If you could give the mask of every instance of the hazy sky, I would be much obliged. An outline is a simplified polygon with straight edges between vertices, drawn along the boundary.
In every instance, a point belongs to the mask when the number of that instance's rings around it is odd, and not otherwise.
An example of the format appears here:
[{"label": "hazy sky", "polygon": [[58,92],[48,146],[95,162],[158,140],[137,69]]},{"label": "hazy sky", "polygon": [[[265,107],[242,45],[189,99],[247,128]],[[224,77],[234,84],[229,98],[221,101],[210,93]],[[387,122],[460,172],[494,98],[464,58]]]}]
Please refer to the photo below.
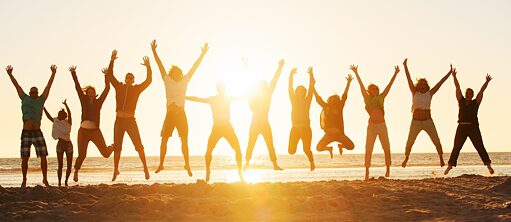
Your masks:
[{"label": "hazy sky", "polygon": [[[260,79],[270,80],[280,58],[286,59],[286,64],[273,97],[270,114],[276,149],[279,154],[287,153],[288,137],[291,125],[289,100],[287,94],[287,80],[291,67],[298,67],[297,85],[307,83],[306,68],[313,65],[316,75],[318,92],[325,98],[334,93],[343,93],[350,64],[359,64],[359,71],[366,85],[373,82],[383,89],[392,75],[394,65],[400,65],[402,70],[386,100],[386,119],[389,130],[392,152],[403,153],[411,118],[411,94],[406,83],[402,61],[408,56],[412,78],[426,77],[433,86],[449,69],[449,62],[457,67],[462,88],[471,87],[478,93],[487,72],[495,76],[486,92],[479,114],[483,136],[488,152],[509,151],[509,143],[505,138],[509,136],[511,121],[508,114],[511,106],[505,93],[511,80],[509,64],[511,56],[511,1],[503,1],[244,1],[106,1],[14,1],[0,0],[0,65],[4,67],[10,64],[14,66],[14,74],[26,92],[30,86],[38,86],[42,92],[50,73],[49,65],[53,63],[58,65],[58,72],[46,106],[55,115],[63,99],[68,98],[74,119],[72,138],[75,145],[81,110],[71,77],[67,69],[71,65],[78,65],[77,73],[82,84],[95,85],[100,92],[104,86],[100,69],[108,64],[110,51],[117,48],[119,58],[116,62],[115,75],[122,80],[126,72],[133,72],[138,83],[145,79],[145,69],[140,64],[144,55],[150,56],[154,72],[153,83],[140,97],[136,116],[147,155],[159,155],[160,131],[165,112],[164,86],[148,45],[153,38],[159,41],[158,51],[167,69],[174,63],[187,71],[199,55],[201,44],[209,41],[210,49],[189,85],[187,95],[207,97],[214,94],[216,81],[225,81],[231,94],[243,93]],[[3,98],[0,134],[0,157],[19,157],[19,139],[22,127],[20,101],[5,71],[1,69],[0,92]],[[452,79],[450,77],[432,100],[432,114],[446,153],[452,149],[458,111]],[[356,149],[346,153],[364,153],[367,117],[358,85],[354,80],[344,112],[346,133],[354,141]],[[190,151],[192,155],[203,155],[212,123],[210,109],[208,105],[186,102],[190,131]],[[246,102],[236,102],[232,108],[232,120],[245,154],[251,114]],[[109,145],[113,140],[113,125],[115,118],[115,98],[113,88],[102,109],[102,130]],[[323,134],[319,126],[320,107],[314,103],[311,109],[314,147]],[[436,152],[425,132],[419,135],[412,152]],[[51,156],[55,156],[55,142],[51,137],[51,123],[43,118],[43,128]],[[177,132],[169,144],[169,155],[181,155]],[[223,139],[214,151],[215,155],[232,155],[231,150]],[[132,144],[125,135],[123,155],[136,155]],[[268,154],[261,137],[255,149],[255,154]],[[88,156],[100,154],[91,143]],[[463,151],[475,152],[468,140]],[[382,152],[378,141],[374,152]],[[304,153],[299,145],[298,153]]]}]

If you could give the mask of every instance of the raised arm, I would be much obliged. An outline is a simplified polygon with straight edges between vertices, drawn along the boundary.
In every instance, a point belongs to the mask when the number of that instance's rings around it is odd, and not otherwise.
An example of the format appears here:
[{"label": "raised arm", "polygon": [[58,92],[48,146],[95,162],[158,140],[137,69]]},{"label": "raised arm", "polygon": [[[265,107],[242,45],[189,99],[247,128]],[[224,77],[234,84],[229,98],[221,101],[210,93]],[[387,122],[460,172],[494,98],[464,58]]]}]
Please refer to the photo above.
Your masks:
[{"label": "raised arm", "polygon": [[453,77],[454,84],[456,89],[456,97],[458,101],[462,98],[462,93],[459,82],[458,81],[457,77],[457,73],[456,69],[453,69],[452,73],[451,73]]},{"label": "raised arm", "polygon": [[360,87],[360,89],[364,99],[368,96],[368,94],[364,85],[358,73],[358,64],[357,66],[353,65],[351,65],[350,68],[354,73],[356,77]]},{"label": "raised arm", "polygon": [[280,75],[282,71],[283,67],[285,63],[285,62],[282,58],[279,62],[279,66],[274,75],[269,85],[269,87],[271,94],[272,94],[276,87],[277,82]]},{"label": "raised arm", "polygon": [[110,80],[107,73],[110,72],[110,69],[106,68],[103,68],[102,71],[104,75],[105,87],[103,91],[98,99],[101,102],[99,103],[103,103],[107,96],[109,92],[110,88]]},{"label": "raised arm", "polygon": [[205,103],[209,103],[209,99],[207,98],[201,98],[193,96],[186,96],[185,99],[190,101],[197,102]]},{"label": "raised arm", "polygon": [[395,66],[395,71],[390,81],[384,90],[383,93],[382,93],[385,98],[388,94],[397,76],[397,75],[400,71],[400,70],[399,66]]},{"label": "raised arm", "polygon": [[348,93],[350,86],[351,82],[353,79],[352,75],[350,73],[347,78],[346,76],[347,83],[343,94],[341,99],[341,103],[344,104],[346,102]]},{"label": "raised arm", "polygon": [[45,99],[47,99],[49,95],[50,90],[54,80],[57,69],[57,66],[53,64],[50,67],[52,73],[48,82],[41,96]]},{"label": "raised arm", "polygon": [[451,64],[449,72],[430,90],[431,97],[432,96],[438,91],[441,86],[448,78],[451,74],[453,70],[452,66]]},{"label": "raised arm", "polygon": [[117,58],[117,50],[113,50],[111,55],[111,59],[108,67],[108,71],[106,73],[106,77],[112,85],[115,88],[119,87],[121,84],[116,78],[113,73],[114,63]]},{"label": "raised arm", "polygon": [[289,76],[288,87],[288,93],[291,101],[293,101],[295,97],[294,88],[293,86],[294,76],[296,74],[297,70],[296,68],[292,68]]},{"label": "raised arm", "polygon": [[80,99],[81,99],[81,97],[85,95],[81,87],[76,74],[76,66],[72,66],[68,68],[72,76],[74,83],[76,92],[77,92]]},{"label": "raised arm", "polygon": [[143,63],[140,64],[144,66],[145,66],[147,71],[147,73],[146,80],[139,85],[143,88],[141,89],[145,89],[151,84],[152,80],[152,72],[150,64],[149,57],[145,56],[144,58],[143,56]]},{"label": "raised arm", "polygon": [[63,103],[65,106],[68,118],[68,122],[71,126],[72,124],[72,116],[71,111],[67,103],[67,99],[66,98],[63,102]]},{"label": "raised arm", "polygon": [[167,75],[166,70],[158,55],[156,51],[157,45],[156,40],[152,40],[154,41],[151,41],[151,47],[153,54],[154,57],[157,64],[162,78],[163,78]]},{"label": "raised arm", "polygon": [[313,93],[316,99],[316,101],[321,107],[325,107],[327,105],[321,97],[320,95],[319,97],[319,93],[318,95],[316,88],[315,90],[314,88]]},{"label": "raised arm", "polygon": [[415,94],[416,89],[415,88],[414,84],[411,78],[411,77],[407,64],[407,57],[403,62],[403,64],[405,71],[406,76],[408,85],[410,90],[413,93],[411,94]]},{"label": "raised arm", "polygon": [[53,118],[49,112],[48,112],[46,108],[43,109],[46,116],[51,122],[54,122]]},{"label": "raised arm", "polygon": [[193,76],[198,67],[202,61],[203,58],[207,52],[209,48],[208,43],[205,43],[203,47],[200,49],[202,50],[201,54],[192,67],[189,71],[187,75],[188,76],[187,78],[191,79]]},{"label": "raised arm", "polygon": [[313,68],[311,67],[308,68],[309,80],[309,87],[307,93],[306,101],[307,101],[309,105],[312,99],[313,95],[314,91],[315,79],[313,73]]},{"label": "raised arm", "polygon": [[12,73],[13,69],[14,68],[10,65],[9,64],[6,68],[7,74],[8,74],[10,79],[17,91],[18,95],[20,98],[25,94],[15,78]]},{"label": "raised arm", "polygon": [[479,105],[481,103],[483,98],[483,94],[487,87],[489,83],[492,79],[492,76],[488,75],[490,74],[487,74],[485,83],[484,83],[476,97],[476,101],[477,101]]}]

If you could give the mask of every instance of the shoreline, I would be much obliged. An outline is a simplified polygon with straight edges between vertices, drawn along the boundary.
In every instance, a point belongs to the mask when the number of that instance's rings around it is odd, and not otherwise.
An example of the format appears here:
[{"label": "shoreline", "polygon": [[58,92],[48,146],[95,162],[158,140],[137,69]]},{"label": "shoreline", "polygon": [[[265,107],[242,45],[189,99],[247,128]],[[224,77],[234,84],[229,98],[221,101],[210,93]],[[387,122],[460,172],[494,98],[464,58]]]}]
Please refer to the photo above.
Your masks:
[{"label": "shoreline", "polygon": [[340,181],[333,180],[312,182],[266,183],[219,183],[207,184],[200,180],[192,184],[164,184],[156,183],[149,185],[105,184],[81,186],[61,187],[0,188],[0,220],[17,221],[22,220],[55,221],[72,219],[78,221],[94,220],[161,221],[171,220],[188,221],[206,220],[251,221],[257,220],[278,221],[330,221],[334,220],[353,221],[403,221],[422,220],[445,221],[511,221],[511,176],[497,176],[487,177],[476,175],[462,175],[457,177],[420,179],[414,180],[386,179],[382,177],[368,180]]}]

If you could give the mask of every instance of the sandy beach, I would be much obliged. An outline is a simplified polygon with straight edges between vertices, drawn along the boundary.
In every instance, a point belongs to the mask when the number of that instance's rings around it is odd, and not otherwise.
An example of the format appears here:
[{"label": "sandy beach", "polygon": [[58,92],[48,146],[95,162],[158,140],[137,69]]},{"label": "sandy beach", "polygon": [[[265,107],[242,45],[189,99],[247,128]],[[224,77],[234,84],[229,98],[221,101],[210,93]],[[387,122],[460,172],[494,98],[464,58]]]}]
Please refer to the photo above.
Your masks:
[{"label": "sandy beach", "polygon": [[0,188],[0,221],[19,221],[23,220],[38,221],[88,221],[92,220],[111,221],[258,221],[419,221],[511,221],[511,177],[486,177],[474,175],[463,175],[458,177],[414,180],[392,180],[381,178],[364,181],[335,181],[249,184],[235,183],[207,184],[200,180],[195,184],[171,184],[131,185],[121,184],[62,187]]}]

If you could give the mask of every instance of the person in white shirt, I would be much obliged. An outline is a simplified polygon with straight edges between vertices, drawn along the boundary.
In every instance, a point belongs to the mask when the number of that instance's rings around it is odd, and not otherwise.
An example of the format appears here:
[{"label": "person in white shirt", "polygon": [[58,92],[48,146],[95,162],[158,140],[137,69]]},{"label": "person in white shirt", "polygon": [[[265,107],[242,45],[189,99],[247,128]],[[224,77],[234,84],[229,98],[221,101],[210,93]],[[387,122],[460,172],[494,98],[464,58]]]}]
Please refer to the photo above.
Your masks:
[{"label": "person in white shirt", "polygon": [[67,100],[64,100],[63,103],[65,105],[66,111],[63,109],[60,110],[57,117],[52,117],[45,107],[44,111],[48,119],[53,122],[52,131],[52,137],[56,140],[58,140],[56,148],[58,164],[57,177],[58,175],[58,186],[61,186],[61,182],[63,166],[63,159],[64,153],[66,154],[67,166],[66,171],[65,186],[68,186],[68,180],[71,173],[73,158],[73,145],[70,139],[70,135],[72,124],[72,118],[70,108],[68,107]]},{"label": "person in white shirt", "polygon": [[192,174],[189,162],[188,141],[188,125],[187,118],[184,107],[185,101],[185,97],[188,83],[193,76],[209,48],[207,42],[203,45],[201,54],[187,74],[185,76],[179,67],[173,65],[167,74],[167,72],[156,51],[157,45],[156,40],[151,41],[151,48],[165,85],[167,104],[166,103],[167,109],[165,118],[161,132],[161,136],[162,138],[160,148],[160,163],[155,173],[157,173],[164,169],[164,163],[167,150],[167,143],[176,127],[181,140],[182,148],[185,164],[184,169],[186,169],[190,178]]},{"label": "person in white shirt", "polygon": [[443,152],[441,143],[434,123],[431,116],[431,110],[430,108],[433,95],[438,91],[442,84],[446,81],[453,71],[452,66],[449,72],[431,89],[428,82],[425,78],[418,79],[416,84],[414,85],[409,72],[407,64],[407,59],[405,59],[403,63],[404,66],[408,84],[413,97],[412,109],[413,115],[405,150],[405,158],[402,164],[402,168],[406,167],[411,151],[411,149],[419,133],[423,130],[427,133],[435,146],[439,157],[441,168],[445,165],[443,158]]}]

